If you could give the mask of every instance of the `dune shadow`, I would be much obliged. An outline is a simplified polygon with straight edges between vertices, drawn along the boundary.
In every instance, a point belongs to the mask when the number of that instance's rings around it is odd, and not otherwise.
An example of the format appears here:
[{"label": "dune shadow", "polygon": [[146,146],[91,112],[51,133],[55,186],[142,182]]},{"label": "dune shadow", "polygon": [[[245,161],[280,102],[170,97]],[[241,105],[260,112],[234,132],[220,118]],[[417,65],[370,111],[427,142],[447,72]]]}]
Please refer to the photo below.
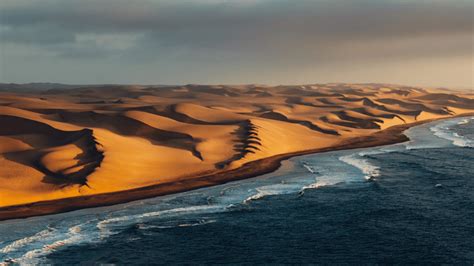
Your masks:
[{"label": "dune shadow", "polygon": [[[44,174],[43,182],[53,184],[60,186],[66,186],[74,184],[87,185],[87,178],[101,163],[104,157],[103,152],[99,150],[100,144],[96,141],[92,130],[86,128],[78,131],[62,131],[40,122],[19,117],[12,116],[0,115],[0,124],[10,125],[9,126],[0,128],[0,135],[10,137],[18,140],[30,145],[34,149],[23,151],[4,153],[3,156],[7,159],[20,164],[36,169]],[[71,159],[78,161],[67,169],[56,172],[51,170],[42,162],[42,158],[50,152],[49,149],[66,145],[69,144],[75,144],[82,152]]]},{"label": "dune shadow", "polygon": [[231,133],[233,135],[237,138],[234,141],[233,149],[236,153],[230,158],[221,162],[216,163],[215,167],[219,169],[223,169],[224,168],[234,161],[239,160],[243,158],[249,153],[254,153],[260,150],[261,144],[261,140],[258,134],[258,126],[254,125],[250,120],[246,120],[239,123],[238,128]]}]

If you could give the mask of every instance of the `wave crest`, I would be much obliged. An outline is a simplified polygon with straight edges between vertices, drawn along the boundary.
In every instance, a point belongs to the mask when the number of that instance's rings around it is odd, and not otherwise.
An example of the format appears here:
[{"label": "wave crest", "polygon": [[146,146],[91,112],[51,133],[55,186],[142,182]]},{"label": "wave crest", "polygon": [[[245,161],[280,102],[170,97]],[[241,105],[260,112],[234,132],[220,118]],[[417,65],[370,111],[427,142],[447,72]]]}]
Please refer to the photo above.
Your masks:
[{"label": "wave crest", "polygon": [[358,154],[350,154],[352,155],[347,155],[339,157],[339,160],[345,163],[353,166],[357,168],[364,174],[364,179],[369,180],[379,176],[380,174],[380,169],[379,167],[372,164],[366,159],[362,156]]},{"label": "wave crest", "polygon": [[[454,145],[460,147],[469,147],[474,148],[474,141],[464,136],[459,135],[458,133],[454,132],[453,131],[451,127],[455,125],[461,125],[468,124],[469,120],[465,119],[461,121],[454,121],[454,124],[452,121],[438,124],[432,127],[430,127],[430,131],[436,136],[443,139],[450,141]],[[473,119],[472,117],[471,120]]]}]

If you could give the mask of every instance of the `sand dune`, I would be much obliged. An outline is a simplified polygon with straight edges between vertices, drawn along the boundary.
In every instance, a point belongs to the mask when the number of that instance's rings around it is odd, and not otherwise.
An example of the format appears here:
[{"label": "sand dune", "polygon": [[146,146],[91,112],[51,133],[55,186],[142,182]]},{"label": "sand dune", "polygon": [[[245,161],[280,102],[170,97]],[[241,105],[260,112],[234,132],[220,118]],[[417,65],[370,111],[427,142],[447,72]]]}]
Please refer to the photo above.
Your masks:
[{"label": "sand dune", "polygon": [[264,112],[259,116],[263,118],[276,120],[299,124],[304,126],[310,129],[321,133],[335,135],[339,135],[339,134],[336,130],[328,129],[323,128],[309,121],[305,120],[291,119],[280,113],[276,112]]},{"label": "sand dune", "polygon": [[[45,174],[44,182],[54,183],[60,185],[78,184],[83,185],[87,185],[87,176],[90,174],[99,166],[103,156],[90,129],[82,129],[78,131],[60,131],[50,126],[36,121],[14,116],[0,115],[0,124],[11,125],[7,127],[0,128],[0,136],[10,136],[10,138],[19,141],[18,148],[13,147],[7,152],[2,153],[3,157],[7,159],[35,169]],[[24,144],[30,148],[24,149]],[[8,144],[12,145],[11,140]]]},{"label": "sand dune", "polygon": [[335,83],[294,86],[276,86],[250,85],[228,86],[187,85],[181,86],[80,86],[45,89],[40,90],[28,88],[15,92],[22,85],[15,85],[0,92],[0,194],[0,207],[56,199],[122,191],[170,182],[186,182],[199,176],[230,171],[264,158],[307,150],[324,149],[350,142],[353,138],[370,136],[390,127],[420,121],[474,112],[474,95],[458,92],[450,94],[431,89],[383,84],[341,84]]},{"label": "sand dune", "polygon": [[60,121],[88,128],[103,128],[120,135],[127,136],[135,136],[144,138],[150,140],[155,145],[173,147],[191,151],[196,157],[201,158],[200,154],[195,150],[196,140],[191,135],[170,131],[163,130],[159,128],[152,127],[147,124],[135,119],[131,119],[120,114],[110,113],[100,113],[92,111],[84,112],[77,112],[61,111],[57,113]]},{"label": "sand dune", "polygon": [[175,106],[175,111],[179,113],[195,119],[209,123],[220,124],[235,124],[245,119],[245,117],[235,113],[219,109],[212,108],[199,105],[197,104],[183,103]]}]

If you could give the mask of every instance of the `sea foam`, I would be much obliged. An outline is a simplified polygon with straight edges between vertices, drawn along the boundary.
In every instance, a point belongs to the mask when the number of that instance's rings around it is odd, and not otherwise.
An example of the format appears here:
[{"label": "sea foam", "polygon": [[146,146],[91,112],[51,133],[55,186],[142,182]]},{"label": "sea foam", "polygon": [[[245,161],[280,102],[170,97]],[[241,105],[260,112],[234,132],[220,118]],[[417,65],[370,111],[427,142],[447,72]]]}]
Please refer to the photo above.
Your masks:
[{"label": "sea foam", "polygon": [[148,218],[162,216],[169,216],[185,214],[198,213],[211,213],[216,212],[225,211],[226,207],[221,205],[201,205],[197,206],[182,207],[165,210],[156,211],[140,214],[128,215],[116,217],[111,218],[103,220],[96,224],[101,233],[101,238],[103,238],[114,234],[110,227],[115,225],[122,226],[126,226],[135,223],[139,221],[141,222],[144,218]]},{"label": "sea foam", "polygon": [[455,125],[460,125],[469,124],[469,119],[465,119],[459,122],[455,121],[446,121],[448,122],[438,124],[430,128],[434,135],[438,137],[446,140],[451,141],[452,144],[459,147],[474,147],[474,141],[465,137],[460,135],[452,130],[451,127]]},{"label": "sea foam", "polygon": [[51,235],[51,234],[56,230],[52,228],[48,228],[37,233],[32,236],[24,237],[26,238],[19,239],[6,246],[1,249],[0,248],[0,253],[2,253],[7,254],[15,251],[27,245],[32,243],[43,239]]},{"label": "sea foam", "polygon": [[366,159],[362,156],[358,154],[350,154],[352,155],[347,155],[339,157],[339,160],[345,163],[353,166],[357,168],[364,174],[364,179],[369,180],[380,175],[380,168],[372,164]]},{"label": "sea foam", "polygon": [[302,185],[298,183],[284,183],[282,184],[278,184],[263,186],[259,187],[255,189],[256,193],[244,199],[242,203],[246,204],[252,201],[260,199],[267,196],[278,195],[282,195],[300,192]]},{"label": "sea foam", "polygon": [[81,228],[82,224],[73,226],[68,229],[67,233],[60,233],[55,231],[54,237],[49,240],[54,242],[45,243],[39,248],[30,250],[25,253],[20,257],[16,259],[14,259],[15,263],[22,265],[33,265],[44,264],[45,260],[45,256],[52,253],[60,248],[65,246],[77,244],[81,242],[86,239],[84,235],[81,234]]}]

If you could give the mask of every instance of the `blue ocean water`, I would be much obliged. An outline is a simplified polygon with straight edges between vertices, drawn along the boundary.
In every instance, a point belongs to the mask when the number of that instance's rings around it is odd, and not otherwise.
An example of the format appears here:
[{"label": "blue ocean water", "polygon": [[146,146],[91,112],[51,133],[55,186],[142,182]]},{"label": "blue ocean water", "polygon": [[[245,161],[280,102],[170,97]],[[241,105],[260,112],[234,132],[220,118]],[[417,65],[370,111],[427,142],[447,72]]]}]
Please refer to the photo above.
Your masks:
[{"label": "blue ocean water", "polygon": [[108,207],[83,210],[62,214],[0,222],[0,261],[28,264],[98,264],[103,263],[126,264],[180,264],[199,263],[260,264],[287,263],[304,264],[313,263],[448,264],[474,264],[474,118],[457,118],[411,128],[406,133],[410,138],[410,142],[373,148],[332,152],[296,157],[284,162],[282,167],[276,172],[255,178],[189,192]]}]

